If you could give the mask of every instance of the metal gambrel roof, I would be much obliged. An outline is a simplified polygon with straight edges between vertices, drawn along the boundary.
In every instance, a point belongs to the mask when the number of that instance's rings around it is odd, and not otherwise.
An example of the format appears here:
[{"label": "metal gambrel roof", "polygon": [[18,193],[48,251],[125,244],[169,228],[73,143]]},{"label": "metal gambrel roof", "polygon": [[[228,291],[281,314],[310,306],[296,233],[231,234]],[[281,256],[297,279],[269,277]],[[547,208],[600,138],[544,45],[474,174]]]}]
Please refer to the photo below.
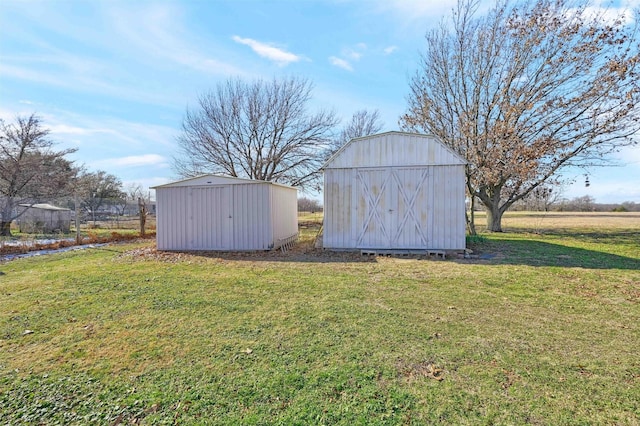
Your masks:
[{"label": "metal gambrel roof", "polygon": [[466,164],[465,160],[434,136],[430,135],[395,131],[381,133],[352,139],[342,147],[323,165],[322,169],[343,168],[383,167],[404,166],[460,165]]}]

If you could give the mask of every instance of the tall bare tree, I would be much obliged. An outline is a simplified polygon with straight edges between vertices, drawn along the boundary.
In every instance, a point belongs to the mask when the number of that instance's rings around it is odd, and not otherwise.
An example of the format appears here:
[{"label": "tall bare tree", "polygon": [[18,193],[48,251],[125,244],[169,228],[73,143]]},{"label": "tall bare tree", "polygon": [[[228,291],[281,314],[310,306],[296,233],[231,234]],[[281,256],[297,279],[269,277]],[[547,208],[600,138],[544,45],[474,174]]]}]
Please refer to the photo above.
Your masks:
[{"label": "tall bare tree", "polygon": [[[635,143],[634,136],[640,128],[640,63],[637,13],[630,12],[610,19],[611,12],[592,7],[588,2],[565,0],[540,0],[522,3],[501,1],[484,16],[477,16],[478,2],[474,0],[460,0],[451,18],[425,36],[427,43],[417,72],[411,81],[408,112],[400,119],[403,128],[433,133],[467,160],[467,190],[472,199],[479,198],[487,209],[487,226],[490,231],[502,231],[501,216],[511,205],[547,182],[552,182],[567,167],[601,165],[607,155],[623,146]],[[476,232],[471,215],[472,232]]]},{"label": "tall bare tree", "polygon": [[306,188],[314,187],[318,182],[318,170],[322,161],[322,155],[331,140],[331,132],[337,121],[333,112],[322,111],[313,113],[308,112],[308,104],[311,99],[312,84],[306,79],[292,77],[267,81],[259,80],[249,83],[236,79],[230,79],[213,90],[200,96],[197,109],[188,109],[182,124],[182,133],[177,139],[182,153],[174,159],[174,168],[181,175],[186,177],[206,173],[216,173],[237,177],[273,181]]},{"label": "tall bare tree", "polygon": [[364,109],[355,112],[350,120],[342,129],[337,139],[335,139],[331,146],[329,155],[333,154],[345,144],[354,138],[366,136],[377,133],[383,128],[383,122],[381,121],[378,109],[371,111]]},{"label": "tall bare tree", "polygon": [[49,130],[44,128],[40,118],[33,114],[27,117],[17,116],[14,123],[8,123],[0,119],[0,236],[11,236],[10,226],[12,221],[20,215],[17,206],[22,203],[33,204],[63,195],[70,186],[77,171],[74,167],[72,162],[64,158],[68,154],[74,151],[69,149],[60,151],[52,150],[54,143],[48,138]]}]

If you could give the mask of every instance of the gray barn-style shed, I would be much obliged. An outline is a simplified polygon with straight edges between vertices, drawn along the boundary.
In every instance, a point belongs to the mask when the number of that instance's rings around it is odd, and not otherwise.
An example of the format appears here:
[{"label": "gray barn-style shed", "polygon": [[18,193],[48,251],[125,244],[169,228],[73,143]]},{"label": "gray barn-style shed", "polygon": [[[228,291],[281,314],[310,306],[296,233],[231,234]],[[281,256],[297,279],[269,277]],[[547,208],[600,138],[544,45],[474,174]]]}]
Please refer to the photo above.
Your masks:
[{"label": "gray barn-style shed", "polygon": [[213,175],[205,175],[154,187],[156,194],[156,229],[157,249],[162,250],[196,250],[243,251],[268,250],[278,248],[295,240],[298,234],[297,215],[297,188],[268,182]]},{"label": "gray barn-style shed", "polygon": [[463,250],[465,246],[465,160],[433,136],[395,131],[353,139],[346,144],[324,164],[324,216],[323,247],[329,249],[427,250]]},{"label": "gray barn-style shed", "polygon": [[56,232],[69,233],[71,222],[71,210],[67,208],[63,208],[44,203],[38,204],[19,204],[20,213],[17,222],[20,232],[31,233],[52,233]]}]

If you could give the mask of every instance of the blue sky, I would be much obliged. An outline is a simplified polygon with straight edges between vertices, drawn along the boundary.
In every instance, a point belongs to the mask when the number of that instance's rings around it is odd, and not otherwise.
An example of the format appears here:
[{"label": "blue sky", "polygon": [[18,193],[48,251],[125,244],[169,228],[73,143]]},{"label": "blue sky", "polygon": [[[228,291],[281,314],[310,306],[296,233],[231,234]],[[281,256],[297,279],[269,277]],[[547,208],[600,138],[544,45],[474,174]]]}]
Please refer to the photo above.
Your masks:
[{"label": "blue sky", "polygon": [[[293,75],[307,78],[314,83],[312,109],[333,109],[346,122],[357,109],[379,109],[386,130],[398,130],[398,117],[405,111],[409,77],[416,71],[425,33],[449,13],[455,2],[450,0],[218,1],[76,1],[25,1],[3,0],[0,9],[0,117],[11,122],[17,114],[38,113],[60,148],[79,148],[71,157],[91,170],[104,170],[119,177],[126,185],[137,182],[146,188],[176,179],[170,160],[177,151],[176,139],[186,107],[195,105],[198,95],[233,76],[249,80]],[[591,187],[585,187],[582,172],[576,172],[576,184],[565,187],[564,197],[590,195],[600,202],[640,201],[640,147],[628,148],[615,156],[618,166],[590,171]],[[638,7],[638,0],[622,4]]]}]

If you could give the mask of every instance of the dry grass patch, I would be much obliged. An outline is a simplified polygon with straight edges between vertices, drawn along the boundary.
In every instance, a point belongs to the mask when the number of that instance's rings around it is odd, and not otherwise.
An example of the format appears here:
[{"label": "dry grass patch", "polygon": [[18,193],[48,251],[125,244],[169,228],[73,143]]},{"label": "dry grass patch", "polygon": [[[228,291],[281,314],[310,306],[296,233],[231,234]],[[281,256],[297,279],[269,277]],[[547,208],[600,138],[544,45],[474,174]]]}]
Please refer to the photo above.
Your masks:
[{"label": "dry grass patch", "polygon": [[[503,229],[508,232],[563,233],[573,233],[577,230],[584,232],[591,232],[601,230],[609,232],[619,231],[640,232],[640,212],[514,212],[507,212],[503,217]],[[478,212],[475,217],[480,230],[484,230],[485,212]]]}]

